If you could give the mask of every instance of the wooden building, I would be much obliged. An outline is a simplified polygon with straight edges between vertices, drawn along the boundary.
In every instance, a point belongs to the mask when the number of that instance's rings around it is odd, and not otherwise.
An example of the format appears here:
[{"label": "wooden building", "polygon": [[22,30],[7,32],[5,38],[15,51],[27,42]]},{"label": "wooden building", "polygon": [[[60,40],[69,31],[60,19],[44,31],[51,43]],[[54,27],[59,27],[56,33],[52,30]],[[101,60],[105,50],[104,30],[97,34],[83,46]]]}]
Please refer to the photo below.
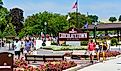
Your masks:
[{"label": "wooden building", "polygon": [[84,25],[81,29],[81,30],[86,31],[86,30],[91,31],[93,31],[94,32],[94,36],[95,36],[95,28],[96,26],[96,31],[105,31],[105,37],[107,35],[108,31],[112,31],[115,30],[116,31],[118,40],[119,40],[119,38],[121,35],[121,23],[99,23],[101,24],[93,25],[95,24],[88,25],[88,28],[85,28]]}]

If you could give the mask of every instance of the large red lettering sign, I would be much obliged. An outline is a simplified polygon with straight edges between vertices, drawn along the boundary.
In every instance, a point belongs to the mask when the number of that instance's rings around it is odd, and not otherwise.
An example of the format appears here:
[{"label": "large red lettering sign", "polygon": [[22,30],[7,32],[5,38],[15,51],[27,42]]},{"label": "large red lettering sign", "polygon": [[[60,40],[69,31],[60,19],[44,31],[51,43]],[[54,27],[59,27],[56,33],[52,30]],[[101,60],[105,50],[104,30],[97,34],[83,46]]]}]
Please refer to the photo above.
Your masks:
[{"label": "large red lettering sign", "polygon": [[59,41],[77,41],[88,40],[89,38],[89,34],[86,32],[79,31],[78,29],[74,28],[70,28],[70,29],[64,32],[62,32],[58,34],[59,38]]}]

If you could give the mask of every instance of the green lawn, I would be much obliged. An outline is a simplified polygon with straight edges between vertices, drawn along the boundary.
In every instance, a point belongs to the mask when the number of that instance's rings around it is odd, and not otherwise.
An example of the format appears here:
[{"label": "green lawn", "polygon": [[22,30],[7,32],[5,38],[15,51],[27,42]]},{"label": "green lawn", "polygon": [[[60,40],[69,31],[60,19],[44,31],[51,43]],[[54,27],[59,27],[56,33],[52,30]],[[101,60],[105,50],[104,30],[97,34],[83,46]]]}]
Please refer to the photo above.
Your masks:
[{"label": "green lawn", "polygon": [[67,50],[86,50],[87,48],[87,46],[52,46],[48,47],[43,47],[43,49],[47,49],[57,51],[59,51],[64,50],[62,51]]}]

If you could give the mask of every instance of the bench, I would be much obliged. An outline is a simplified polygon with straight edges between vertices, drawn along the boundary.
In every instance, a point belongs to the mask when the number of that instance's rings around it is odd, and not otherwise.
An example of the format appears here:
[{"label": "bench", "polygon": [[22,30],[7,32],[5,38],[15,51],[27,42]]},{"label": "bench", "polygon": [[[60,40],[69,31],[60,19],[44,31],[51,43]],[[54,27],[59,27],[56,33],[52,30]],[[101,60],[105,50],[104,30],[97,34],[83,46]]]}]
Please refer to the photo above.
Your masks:
[{"label": "bench", "polygon": [[30,61],[35,61],[33,62],[38,61],[45,61],[43,62],[51,61],[55,61],[64,60],[64,55],[55,55],[57,54],[52,55],[48,54],[50,55],[45,54],[47,55],[25,55],[25,60],[29,62]]},{"label": "bench", "polygon": [[[85,58],[85,59],[90,57],[88,56],[90,55],[79,54],[81,55],[72,55],[71,58],[74,59],[78,59]],[[94,58],[98,57],[96,56],[98,55],[94,55]]]},{"label": "bench", "polygon": [[[89,58],[89,54],[85,54],[85,51],[81,52],[83,51],[73,51],[72,55],[71,56],[72,59],[79,59],[86,58],[84,59]],[[94,58],[97,58],[97,55],[95,53]]]}]

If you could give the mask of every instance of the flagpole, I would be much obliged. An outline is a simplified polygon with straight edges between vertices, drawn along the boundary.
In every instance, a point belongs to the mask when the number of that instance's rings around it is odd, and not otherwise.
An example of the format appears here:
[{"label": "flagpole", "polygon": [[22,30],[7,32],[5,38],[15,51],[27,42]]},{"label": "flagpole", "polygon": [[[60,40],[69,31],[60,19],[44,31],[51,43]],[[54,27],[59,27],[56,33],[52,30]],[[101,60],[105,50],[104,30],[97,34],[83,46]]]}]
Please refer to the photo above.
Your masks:
[{"label": "flagpole", "polygon": [[[88,17],[89,13],[87,11],[87,24],[88,22]],[[87,33],[88,31],[88,26],[87,28]]]},{"label": "flagpole", "polygon": [[80,26],[78,20],[78,0],[76,0],[77,4],[76,11],[76,17],[77,27],[79,30]]}]

